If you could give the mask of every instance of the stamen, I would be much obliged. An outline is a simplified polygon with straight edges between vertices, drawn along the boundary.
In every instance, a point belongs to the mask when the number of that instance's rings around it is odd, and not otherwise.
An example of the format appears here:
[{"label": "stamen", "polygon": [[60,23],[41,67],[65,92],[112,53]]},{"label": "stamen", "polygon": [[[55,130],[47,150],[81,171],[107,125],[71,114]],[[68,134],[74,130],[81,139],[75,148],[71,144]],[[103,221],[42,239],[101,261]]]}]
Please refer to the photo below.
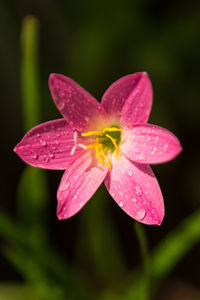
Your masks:
[{"label": "stamen", "polygon": [[77,145],[74,145],[70,153],[71,156],[74,154],[77,147]]},{"label": "stamen", "polygon": [[97,158],[102,165],[105,166],[106,164],[103,160],[100,154],[99,149],[100,144],[96,143],[98,144],[95,144],[95,149],[97,157]]},{"label": "stamen", "polygon": [[84,149],[84,150],[88,148],[84,145],[79,143],[78,146],[83,149]]},{"label": "stamen", "polygon": [[114,146],[116,150],[116,158],[119,154],[119,148],[117,144],[115,139],[109,135],[107,134],[106,133],[106,137],[110,139]]},{"label": "stamen", "polygon": [[105,133],[107,131],[111,132],[115,132],[122,131],[122,129],[121,128],[111,127],[112,128],[107,127],[109,128],[104,128],[103,133]]},{"label": "stamen", "polygon": [[100,151],[105,160],[106,160],[110,171],[112,170],[111,164],[109,160],[105,154],[102,148],[101,147]]},{"label": "stamen", "polygon": [[91,144],[86,146],[88,150],[89,149],[95,148],[95,146],[97,144]]},{"label": "stamen", "polygon": [[[110,160],[109,160],[104,151],[103,148],[106,144],[105,136],[106,137],[112,142],[112,143],[116,151],[116,157],[118,156],[120,152],[119,149],[118,144],[117,146],[118,138],[120,141],[120,135],[119,138],[117,137],[117,140],[114,138],[109,134],[106,133],[108,132],[121,132],[122,130],[121,128],[113,127],[106,127],[108,128],[104,128],[101,132],[100,130],[85,132],[80,135],[85,136],[89,136],[96,135],[95,143],[87,145],[86,148],[89,149],[95,149],[96,155],[99,162],[102,166],[104,166],[108,165],[109,170],[111,171],[111,169],[112,169]],[[99,143],[99,139],[101,139],[100,141],[103,143]],[[76,140],[76,137],[74,137],[74,140]]]},{"label": "stamen", "polygon": [[101,131],[92,131],[84,133],[80,134],[83,136],[97,135],[102,135],[103,132]]},{"label": "stamen", "polygon": [[74,137],[73,135],[74,139],[74,143],[77,144],[77,131],[74,131]]}]

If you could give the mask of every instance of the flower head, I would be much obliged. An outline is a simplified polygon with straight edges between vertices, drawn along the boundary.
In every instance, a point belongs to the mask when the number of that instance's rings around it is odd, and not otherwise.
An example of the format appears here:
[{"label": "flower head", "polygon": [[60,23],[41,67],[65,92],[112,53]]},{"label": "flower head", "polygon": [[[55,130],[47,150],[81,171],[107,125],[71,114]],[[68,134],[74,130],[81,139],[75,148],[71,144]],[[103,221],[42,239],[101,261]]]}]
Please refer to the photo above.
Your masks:
[{"label": "flower head", "polygon": [[155,125],[147,124],[152,104],[152,87],[148,76],[144,71],[123,77],[112,84],[105,93],[102,98],[101,104],[95,100],[92,96],[71,79],[65,76],[57,74],[50,75],[49,82],[49,87],[54,101],[63,118],[38,125],[29,131],[15,148],[16,153],[27,163],[33,166],[48,169],[65,170],[58,189],[57,196],[58,202],[57,213],[58,219],[66,219],[77,213],[87,202],[92,196],[103,181],[109,193],[117,203],[128,215],[145,224],[161,224],[164,214],[164,206],[162,194],[158,183],[149,165],[166,162],[176,157],[181,152],[181,146],[177,138],[170,131]]}]

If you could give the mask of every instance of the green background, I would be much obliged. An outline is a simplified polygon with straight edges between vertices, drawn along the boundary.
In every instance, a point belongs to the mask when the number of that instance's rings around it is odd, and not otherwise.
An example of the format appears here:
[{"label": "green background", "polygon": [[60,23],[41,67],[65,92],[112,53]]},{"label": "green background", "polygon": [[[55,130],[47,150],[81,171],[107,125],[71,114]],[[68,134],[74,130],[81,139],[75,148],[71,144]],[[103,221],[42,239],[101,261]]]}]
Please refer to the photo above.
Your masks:
[{"label": "green background", "polygon": [[[0,250],[0,300],[9,299],[129,299],[184,299],[198,299],[200,292],[199,266],[200,238],[200,161],[199,157],[200,101],[200,4],[196,1],[147,1],[143,0],[107,1],[55,1],[51,0],[35,1],[0,0],[0,33],[1,145]],[[165,201],[166,213],[162,226],[140,226],[123,212],[109,196],[104,187],[100,189],[82,211],[69,220],[58,221],[56,217],[56,192],[62,172],[26,168],[24,163],[13,152],[14,147],[30,127],[39,123],[61,117],[52,101],[48,88],[48,78],[50,73],[61,73],[71,77],[99,100],[104,92],[112,82],[123,76],[138,71],[147,71],[152,81],[154,93],[154,103],[150,122],[169,129],[179,137],[183,147],[183,152],[177,159],[169,163],[152,167],[160,183]],[[34,15],[37,19],[23,19],[28,15]],[[27,101],[32,104],[28,113]]]}]

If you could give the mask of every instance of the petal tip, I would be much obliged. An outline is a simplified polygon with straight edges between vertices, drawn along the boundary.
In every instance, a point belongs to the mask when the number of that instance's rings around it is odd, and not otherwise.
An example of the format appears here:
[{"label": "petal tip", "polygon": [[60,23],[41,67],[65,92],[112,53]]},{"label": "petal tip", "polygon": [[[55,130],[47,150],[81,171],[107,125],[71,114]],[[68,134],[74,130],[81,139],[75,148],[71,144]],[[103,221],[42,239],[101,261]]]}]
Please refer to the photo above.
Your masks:
[{"label": "petal tip", "polygon": [[48,83],[50,88],[53,88],[55,85],[57,81],[57,80],[61,79],[63,75],[55,73],[51,73],[49,76],[49,78]]}]

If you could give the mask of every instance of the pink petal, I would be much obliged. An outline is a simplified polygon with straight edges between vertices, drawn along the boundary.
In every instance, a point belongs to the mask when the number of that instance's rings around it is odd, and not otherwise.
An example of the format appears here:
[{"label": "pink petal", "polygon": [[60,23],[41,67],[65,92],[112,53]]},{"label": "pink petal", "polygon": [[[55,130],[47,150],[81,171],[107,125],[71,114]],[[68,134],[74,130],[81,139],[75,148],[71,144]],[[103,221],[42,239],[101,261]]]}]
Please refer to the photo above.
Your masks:
[{"label": "pink petal", "polygon": [[147,224],[155,224],[160,225],[163,219],[164,215],[164,206],[162,194],[158,183],[149,165],[143,165],[131,162],[122,155],[118,158],[112,156],[112,170],[107,176],[105,180],[105,184],[109,192],[114,199],[123,210],[129,215],[138,221]]},{"label": "pink petal", "polygon": [[124,127],[124,134],[123,138],[125,142],[121,144],[120,151],[132,160],[140,163],[149,164],[153,164],[166,162],[173,159],[180,153],[182,149],[179,141],[174,134],[167,130],[161,127],[155,125],[147,124],[143,126],[141,125],[136,125],[132,128],[126,129]]},{"label": "pink petal", "polygon": [[102,98],[102,104],[106,111],[110,114],[114,115],[118,115],[125,124],[134,123],[146,123],[148,119],[151,110],[152,102],[152,88],[151,83],[148,76],[146,72],[139,72],[129,75],[125,76],[121,78],[112,84],[105,93]]},{"label": "pink petal", "polygon": [[27,164],[37,167],[48,169],[66,169],[71,162],[80,155],[83,149],[79,147],[77,147],[72,156],[72,150],[75,144],[74,139],[77,134],[76,140],[77,139],[76,143],[82,143],[82,139],[80,134],[74,132],[64,119],[57,119],[59,120],[50,121],[39,125],[30,130],[24,137],[19,144],[18,143],[14,150]]},{"label": "pink petal", "polygon": [[69,124],[74,128],[82,132],[91,120],[99,115],[106,116],[106,114],[102,106],[98,103],[96,99],[94,98],[86,91],[75,82],[71,79],[63,75],[55,74],[51,74],[49,80],[49,87],[54,101],[58,109]]},{"label": "pink petal", "polygon": [[70,217],[77,213],[87,202],[92,196],[98,188],[104,179],[107,173],[108,168],[96,165],[95,164],[92,156],[90,151],[87,151],[76,160],[64,174],[61,181],[60,185],[58,189],[57,198],[58,200],[57,215],[59,219],[65,219]]}]

